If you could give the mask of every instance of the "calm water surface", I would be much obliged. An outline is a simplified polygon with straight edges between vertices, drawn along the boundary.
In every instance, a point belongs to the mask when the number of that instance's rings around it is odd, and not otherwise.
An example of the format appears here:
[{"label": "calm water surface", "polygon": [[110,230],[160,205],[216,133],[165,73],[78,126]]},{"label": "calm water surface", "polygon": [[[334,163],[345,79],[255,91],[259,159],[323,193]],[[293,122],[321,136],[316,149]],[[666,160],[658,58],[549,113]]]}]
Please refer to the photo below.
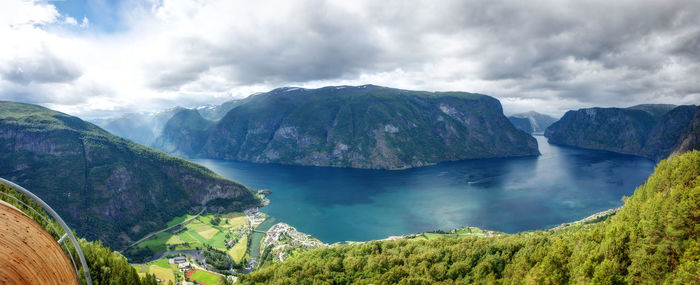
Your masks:
[{"label": "calm water surface", "polygon": [[653,170],[655,162],[642,158],[605,152],[550,145],[543,136],[536,136],[542,156],[527,158],[487,159],[445,163],[433,166],[397,171],[270,165],[203,159],[194,160],[220,174],[254,188],[272,189],[271,204],[261,210],[325,242],[373,240],[398,235],[440,229],[447,230],[468,225],[511,233],[526,230],[541,229],[580,219],[597,212],[622,205],[621,197],[631,195],[636,187],[643,183]]}]

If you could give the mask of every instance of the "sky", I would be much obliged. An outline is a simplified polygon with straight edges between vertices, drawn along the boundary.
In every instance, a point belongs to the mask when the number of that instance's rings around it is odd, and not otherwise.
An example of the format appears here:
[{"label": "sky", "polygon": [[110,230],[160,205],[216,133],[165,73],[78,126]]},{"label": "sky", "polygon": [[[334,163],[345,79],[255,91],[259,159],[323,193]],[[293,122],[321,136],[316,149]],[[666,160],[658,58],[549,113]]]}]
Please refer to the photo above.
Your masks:
[{"label": "sky", "polygon": [[108,0],[48,1],[2,0],[0,4],[0,99],[37,104],[88,119],[109,117],[128,112],[151,112],[178,106],[191,107],[218,103],[285,86],[312,88],[333,85],[357,85],[372,84],[405,89],[436,91],[464,91],[492,95],[500,100],[507,115],[532,110],[560,117],[567,110],[589,107],[623,107],[644,103],[700,104],[700,1],[595,1],[537,0],[525,1],[371,0],[337,1],[298,0],[176,0],[112,1]]}]

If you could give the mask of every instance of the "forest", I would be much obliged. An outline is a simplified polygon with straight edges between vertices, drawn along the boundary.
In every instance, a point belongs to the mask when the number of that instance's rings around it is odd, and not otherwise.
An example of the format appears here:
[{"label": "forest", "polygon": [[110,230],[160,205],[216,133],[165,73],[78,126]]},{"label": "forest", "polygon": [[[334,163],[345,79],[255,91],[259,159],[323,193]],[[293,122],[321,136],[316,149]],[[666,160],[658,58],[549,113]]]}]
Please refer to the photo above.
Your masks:
[{"label": "forest", "polygon": [[598,224],[573,226],[561,230],[527,232],[490,238],[476,237],[419,241],[405,240],[368,242],[358,245],[344,245],[305,252],[282,263],[271,265],[242,277],[238,280],[245,284],[263,283],[270,284],[464,284],[470,283],[533,284],[593,283],[598,284],[647,283],[676,283],[683,284],[700,283],[700,151],[693,151],[661,162],[645,183],[639,187],[631,197],[626,197],[624,207],[615,215]]}]

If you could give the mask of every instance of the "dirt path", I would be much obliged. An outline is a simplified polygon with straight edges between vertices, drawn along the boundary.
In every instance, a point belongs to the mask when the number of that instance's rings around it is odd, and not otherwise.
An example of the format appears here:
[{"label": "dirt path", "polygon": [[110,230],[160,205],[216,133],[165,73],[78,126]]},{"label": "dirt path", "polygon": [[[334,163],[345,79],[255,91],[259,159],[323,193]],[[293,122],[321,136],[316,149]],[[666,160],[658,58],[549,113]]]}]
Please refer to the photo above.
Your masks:
[{"label": "dirt path", "polygon": [[161,230],[150,233],[145,236],[139,240],[133,243],[120,251],[120,253],[122,253],[128,249],[155,235],[173,228],[186,223],[196,218],[202,214],[206,209],[206,207],[202,207],[204,208],[198,213],[194,216],[182,222],[166,228]]}]

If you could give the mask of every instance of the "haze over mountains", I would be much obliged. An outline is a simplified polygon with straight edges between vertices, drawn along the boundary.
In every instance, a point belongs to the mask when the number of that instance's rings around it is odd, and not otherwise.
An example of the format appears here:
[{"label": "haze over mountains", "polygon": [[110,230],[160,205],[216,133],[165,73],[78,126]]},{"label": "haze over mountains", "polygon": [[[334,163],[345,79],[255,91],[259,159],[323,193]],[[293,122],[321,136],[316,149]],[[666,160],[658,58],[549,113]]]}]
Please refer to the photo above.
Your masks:
[{"label": "haze over mountains", "polygon": [[515,127],[524,131],[528,133],[541,133],[545,131],[545,129],[555,122],[557,121],[557,119],[548,115],[541,114],[534,111],[531,111],[523,113],[515,114],[508,117],[508,118]]}]

